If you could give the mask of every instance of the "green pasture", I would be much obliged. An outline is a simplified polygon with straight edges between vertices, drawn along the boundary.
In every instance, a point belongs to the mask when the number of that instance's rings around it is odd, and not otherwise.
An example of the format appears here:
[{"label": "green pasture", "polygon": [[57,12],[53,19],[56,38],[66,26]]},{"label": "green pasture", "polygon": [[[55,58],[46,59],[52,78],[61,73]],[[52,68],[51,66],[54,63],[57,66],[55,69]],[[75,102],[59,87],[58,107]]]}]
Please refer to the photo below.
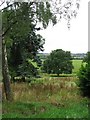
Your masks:
[{"label": "green pasture", "polygon": [[74,73],[72,74],[77,74],[78,73],[82,63],[82,60],[72,60],[72,65],[73,63],[74,68],[72,72]]},{"label": "green pasture", "polygon": [[[88,117],[88,110],[86,102],[82,102],[80,103],[74,102],[70,104],[66,103],[65,105],[60,105],[62,104],[56,105],[48,103],[33,102],[31,103],[27,102],[29,103],[23,102],[17,102],[7,103],[7,102],[3,104],[3,110],[4,108],[3,113],[4,113],[3,118],[74,118],[78,119],[79,118],[83,119],[84,117],[84,119]],[[6,105],[8,109],[7,110],[5,109],[6,107]]]}]

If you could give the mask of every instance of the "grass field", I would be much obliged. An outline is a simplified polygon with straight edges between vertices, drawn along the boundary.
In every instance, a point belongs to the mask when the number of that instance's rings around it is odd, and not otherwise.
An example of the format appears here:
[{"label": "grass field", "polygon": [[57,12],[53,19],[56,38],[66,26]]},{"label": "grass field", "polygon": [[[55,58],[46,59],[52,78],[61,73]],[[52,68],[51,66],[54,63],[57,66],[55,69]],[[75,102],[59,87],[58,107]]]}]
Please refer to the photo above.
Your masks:
[{"label": "grass field", "polygon": [[[73,103],[68,105],[68,103],[62,106],[63,105],[55,105],[48,103],[33,102],[33,103],[20,102],[8,103],[7,102],[3,105],[5,110],[4,111],[3,110],[4,114],[3,118],[85,118],[83,119],[87,118],[88,114],[88,108],[86,107],[86,103],[84,102],[80,103],[74,102]],[[6,111],[5,106],[9,107],[8,108]],[[7,111],[8,109],[8,113]]]},{"label": "grass field", "polygon": [[3,118],[87,118],[88,116],[88,110],[87,103],[87,99],[82,97],[80,94],[76,82],[77,84],[78,79],[75,77],[48,77],[44,78],[39,78],[35,83],[33,82],[30,84],[20,83],[19,85],[18,83],[12,84],[12,88],[14,97],[14,102],[11,103],[3,101]]},{"label": "grass field", "polygon": [[77,74],[81,66],[82,62],[82,60],[72,60],[72,61],[74,68],[72,72],[74,73],[72,74]]},{"label": "grass field", "polygon": [[82,118],[88,118],[88,99],[81,96],[78,85],[79,80],[78,79],[76,75],[78,72],[80,68],[82,61],[80,60],[73,60],[74,69],[73,70],[73,74],[64,75],[60,75],[60,77],[58,77],[55,75],[50,75],[43,73],[41,73],[41,78],[34,78],[35,80],[28,84],[29,83],[12,83],[11,86],[13,94],[14,100],[13,102],[6,102],[4,99],[3,104],[3,112],[2,117],[5,118],[77,118],[75,119]]}]

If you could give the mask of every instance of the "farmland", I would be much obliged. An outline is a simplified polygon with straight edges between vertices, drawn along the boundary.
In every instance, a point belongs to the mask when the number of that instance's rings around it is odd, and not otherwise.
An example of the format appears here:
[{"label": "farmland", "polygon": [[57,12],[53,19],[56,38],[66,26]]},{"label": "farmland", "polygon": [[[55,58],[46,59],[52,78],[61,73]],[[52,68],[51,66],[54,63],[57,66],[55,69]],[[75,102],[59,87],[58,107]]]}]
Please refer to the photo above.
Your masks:
[{"label": "farmland", "polygon": [[76,74],[79,70],[81,66],[82,62],[82,60],[72,60],[73,66],[74,66],[73,73],[74,74],[75,73]]},{"label": "farmland", "polygon": [[73,76],[73,74],[76,74],[81,65],[81,61],[77,60],[74,60],[73,62],[74,68],[73,73],[70,77],[70,75],[66,75],[58,77],[54,75],[55,76],[49,75],[44,73],[44,74],[41,73],[42,78],[38,78],[34,79],[31,83],[12,83],[11,86],[13,91],[14,101],[11,103],[3,101],[3,113],[2,117],[5,118],[87,118],[88,116],[88,107],[87,102],[88,104],[88,99],[81,96],[80,93],[78,85],[79,80],[78,80],[77,76]]}]

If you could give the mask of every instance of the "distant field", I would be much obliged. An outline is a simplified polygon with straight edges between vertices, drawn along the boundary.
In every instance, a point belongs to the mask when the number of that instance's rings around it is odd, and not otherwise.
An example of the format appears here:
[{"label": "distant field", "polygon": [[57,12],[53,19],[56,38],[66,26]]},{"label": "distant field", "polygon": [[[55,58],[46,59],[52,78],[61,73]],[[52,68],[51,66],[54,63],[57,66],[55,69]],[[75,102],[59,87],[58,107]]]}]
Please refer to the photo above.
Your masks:
[{"label": "distant field", "polygon": [[82,60],[71,60],[74,62],[72,62],[74,67],[73,71],[74,75],[75,73],[76,75],[79,70],[81,66],[82,62]]}]

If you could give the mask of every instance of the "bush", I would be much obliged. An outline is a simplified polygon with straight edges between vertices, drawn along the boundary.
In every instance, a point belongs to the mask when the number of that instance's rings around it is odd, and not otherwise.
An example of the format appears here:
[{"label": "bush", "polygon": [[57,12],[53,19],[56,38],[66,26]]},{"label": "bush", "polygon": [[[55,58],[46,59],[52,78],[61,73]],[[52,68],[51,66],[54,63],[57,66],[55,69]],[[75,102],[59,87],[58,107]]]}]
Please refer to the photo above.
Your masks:
[{"label": "bush", "polygon": [[[86,65],[82,65],[78,75],[80,82],[79,86],[83,96],[85,96],[89,98],[90,98],[90,61],[88,56],[87,58],[89,59],[85,59],[87,60],[83,59],[85,60],[86,63]],[[90,55],[90,54],[87,54],[87,56]]]}]

